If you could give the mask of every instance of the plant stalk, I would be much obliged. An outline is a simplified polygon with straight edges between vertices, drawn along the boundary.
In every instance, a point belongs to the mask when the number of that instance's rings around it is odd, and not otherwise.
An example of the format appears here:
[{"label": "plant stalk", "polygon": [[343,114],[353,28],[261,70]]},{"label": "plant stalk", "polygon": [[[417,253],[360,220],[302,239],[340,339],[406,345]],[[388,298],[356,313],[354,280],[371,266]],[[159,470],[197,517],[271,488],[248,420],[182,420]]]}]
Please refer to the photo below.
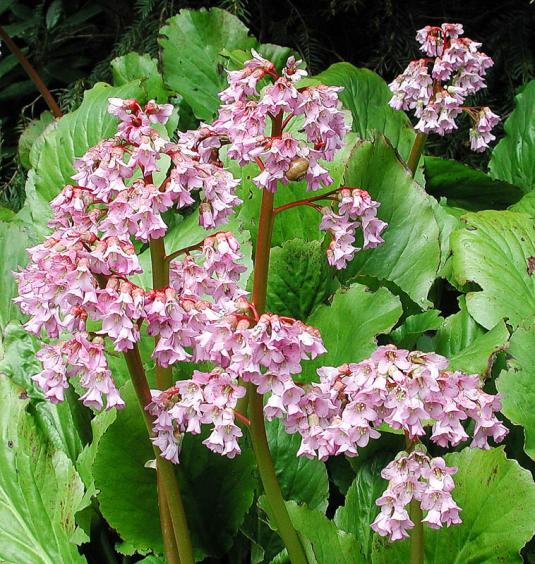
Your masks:
[{"label": "plant stalk", "polygon": [[417,133],[414,144],[413,145],[409,157],[407,161],[407,166],[411,172],[411,175],[414,177],[427,139],[427,134],[423,133]]},{"label": "plant stalk", "polygon": [[414,524],[414,526],[410,533],[410,564],[424,564],[424,533],[422,520],[423,518],[423,513],[420,504],[416,499],[412,499],[409,506],[409,511],[410,517]]},{"label": "plant stalk", "polygon": [[[183,505],[172,463],[161,457],[157,447],[153,447],[157,463],[157,468],[166,499],[171,521],[175,535],[180,564],[194,564],[193,551]],[[146,426],[150,437],[153,437],[152,425],[153,421],[151,416],[146,410],[147,405],[152,401],[150,390],[141,359],[138,347],[134,343],[134,348],[123,353],[127,364],[137,398],[141,408]],[[171,546],[171,541],[165,541],[165,546]],[[166,531],[162,530],[162,534]]]},{"label": "plant stalk", "polygon": [[33,66],[4,29],[0,25],[0,37],[16,58],[43,97],[53,115],[57,118],[62,117],[62,112],[43,80]]},{"label": "plant stalk", "polygon": [[[296,531],[291,521],[282,495],[269,449],[265,427],[263,409],[263,396],[257,393],[255,385],[249,382],[248,387],[249,418],[251,423],[250,428],[250,435],[260,475],[266,496],[278,531],[285,545],[292,564],[307,564],[307,559]],[[259,226],[255,257],[252,300],[258,314],[262,314],[266,307],[268,274],[274,214],[273,203],[275,194],[263,189],[259,221]],[[272,135],[277,137],[282,131],[282,113],[273,120]]]}]

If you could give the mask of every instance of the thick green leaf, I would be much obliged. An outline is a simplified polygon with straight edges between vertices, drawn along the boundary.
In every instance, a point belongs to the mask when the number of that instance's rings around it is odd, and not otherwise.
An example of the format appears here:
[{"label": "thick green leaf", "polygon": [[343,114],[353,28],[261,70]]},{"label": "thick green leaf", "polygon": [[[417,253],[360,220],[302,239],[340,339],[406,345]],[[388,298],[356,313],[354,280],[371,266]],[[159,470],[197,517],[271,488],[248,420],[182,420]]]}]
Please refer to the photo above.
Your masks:
[{"label": "thick green leaf", "polygon": [[369,356],[377,346],[376,336],[389,332],[401,315],[402,309],[399,298],[390,293],[386,288],[380,288],[373,293],[365,286],[358,284],[352,284],[349,288],[337,291],[330,305],[320,305],[308,319],[307,323],[319,329],[325,345],[327,352],[313,361],[304,362],[302,378],[308,381],[315,379],[315,369],[320,366],[336,366],[349,362],[357,362]]},{"label": "thick green leaf", "polygon": [[535,189],[522,197],[516,204],[512,205],[509,209],[513,211],[524,213],[528,213],[532,218],[535,218]]},{"label": "thick green leaf", "polygon": [[226,74],[224,68],[225,59],[219,53],[224,49],[231,51],[235,49],[249,50],[257,46],[257,41],[251,36],[243,23],[236,17],[224,10],[217,8],[206,10],[182,10],[175,16],[169,19],[164,27],[160,29],[164,79],[171,89],[179,93],[192,108],[197,118],[211,121],[219,105],[218,93],[226,87]]},{"label": "thick green leaf", "polygon": [[413,348],[417,342],[420,336],[428,331],[436,330],[440,327],[443,321],[439,310],[428,310],[428,311],[410,316],[397,328],[391,332],[390,337],[397,346],[403,348]]},{"label": "thick green leaf", "polygon": [[131,52],[123,56],[115,58],[111,62],[113,81],[114,86],[122,86],[139,79],[146,92],[146,100],[153,99],[160,103],[166,103],[172,92],[166,88],[161,75],[158,70],[158,61],[147,54],[141,55],[135,52]]},{"label": "thick green leaf", "polygon": [[31,165],[30,158],[30,154],[32,146],[37,139],[44,131],[50,123],[54,122],[54,116],[50,111],[46,111],[41,114],[39,118],[32,120],[24,130],[20,136],[18,144],[18,153],[21,163],[24,168],[29,169]]},{"label": "thick green leaf", "polygon": [[[484,451],[477,449],[466,448],[462,452],[447,454],[445,458],[448,465],[458,467],[458,472],[453,476],[456,486],[453,492],[454,499],[461,508],[462,524],[436,530],[425,528],[425,563],[430,564],[446,564],[522,562],[519,552],[535,532],[535,485],[530,473],[519,465],[516,460],[507,459],[502,448]],[[390,543],[385,539],[374,535],[372,558],[374,564],[390,564],[394,562],[407,562],[408,541]]]},{"label": "thick green leaf", "polygon": [[77,534],[74,514],[80,509],[83,495],[83,485],[70,460],[62,451],[57,451],[39,432],[33,419],[26,411],[28,400],[21,398],[22,389],[18,388],[5,376],[0,376],[0,400],[2,407],[0,414],[0,524],[0,560],[7,562],[28,562],[39,564],[76,563],[85,561],[70,540]]},{"label": "thick green leaf", "polygon": [[485,209],[503,209],[517,202],[522,197],[523,191],[515,185],[493,179],[482,171],[475,169],[456,161],[434,157],[425,157],[425,169],[426,191],[438,198],[446,197],[449,205],[463,208],[472,211],[477,211]]},{"label": "thick green leaf", "polygon": [[[353,535],[337,528],[336,524],[317,510],[313,510],[303,505],[291,501],[286,504],[292,523],[299,534],[309,564],[360,564],[366,561],[360,557],[360,545]],[[272,524],[274,523],[266,497],[262,496],[259,501],[259,505],[268,515]],[[280,560],[273,560],[279,562],[287,562],[281,554]]]},{"label": "thick green leaf", "polygon": [[525,451],[531,458],[535,459],[535,412],[534,408],[535,394],[535,324],[531,321],[517,329],[511,338],[509,349],[510,358],[507,363],[507,370],[502,371],[496,383],[497,388],[502,397],[502,412],[515,424],[523,426],[525,437]]},{"label": "thick green leaf", "polygon": [[406,169],[397,157],[394,150],[382,136],[373,143],[365,142],[356,146],[348,163],[344,178],[344,184],[363,188],[369,192],[373,199],[381,204],[378,211],[378,216],[389,224],[382,236],[386,242],[375,249],[360,251],[342,274],[347,279],[355,275],[368,275],[393,282],[408,294],[411,299],[422,308],[426,308],[429,304],[427,296],[440,265],[439,227],[435,218],[433,207],[437,204],[410,176]]},{"label": "thick green leaf", "polygon": [[269,311],[299,319],[306,319],[318,304],[322,302],[336,290],[338,284],[333,271],[328,264],[325,250],[319,241],[304,241],[300,239],[294,239],[283,243],[282,247],[274,247],[271,251],[268,285],[267,307]]},{"label": "thick green leaf", "polygon": [[356,476],[346,495],[344,505],[337,509],[334,520],[338,528],[354,535],[360,542],[363,562],[371,562],[371,547],[373,532],[370,526],[379,512],[375,502],[382,494],[386,488],[388,482],[381,477],[381,472],[388,462],[382,455],[371,459],[360,466]]},{"label": "thick green leaf", "polygon": [[297,457],[296,454],[300,446],[301,440],[299,434],[289,434],[285,431],[284,426],[278,418],[265,424],[271,453],[273,459],[278,480],[285,500],[293,500],[304,503],[311,509],[318,509],[324,512],[327,507],[329,492],[328,476],[324,463],[318,460],[312,460],[302,457]]},{"label": "thick green leaf", "polygon": [[489,167],[490,176],[517,185],[527,193],[535,187],[535,171],[533,164],[535,157],[535,79],[527,84],[515,98],[515,108],[504,124],[505,135],[496,146],[492,152]]},{"label": "thick green leaf", "polygon": [[369,140],[373,138],[375,132],[383,133],[404,159],[408,157],[415,138],[415,133],[407,116],[404,112],[394,110],[387,103],[393,95],[386,82],[374,72],[365,68],[358,68],[349,63],[343,62],[333,64],[326,70],[314,77],[324,84],[341,86],[345,89],[338,95],[344,106],[351,111],[353,118],[352,129],[358,134],[360,138]]},{"label": "thick green leaf", "polygon": [[50,215],[50,209],[46,201],[35,191],[34,182],[34,172],[30,170],[25,188],[26,192],[26,201],[23,207],[15,216],[11,216],[8,221],[0,221],[0,255],[2,259],[0,263],[0,284],[2,288],[0,295],[0,328],[4,327],[11,319],[21,319],[22,315],[17,305],[12,302],[17,293],[17,285],[13,273],[26,264],[28,259],[26,249],[40,242],[47,232],[46,222]]},{"label": "thick green leaf", "polygon": [[95,145],[104,138],[111,137],[116,131],[117,120],[107,112],[108,98],[112,97],[131,98],[140,98],[145,95],[139,81],[135,81],[115,88],[103,83],[99,83],[85,93],[83,102],[77,110],[61,118],[58,122],[57,127],[47,134],[37,160],[35,185],[38,192],[48,200],[52,199],[69,181],[74,171],[73,165],[74,159],[81,156],[91,147]]},{"label": "thick green leaf", "polygon": [[[100,440],[93,468],[95,486],[100,492],[97,498],[103,515],[112,527],[116,529],[123,539],[138,550],[151,549],[157,552],[163,552],[158,513],[155,470],[145,466],[154,456],[132,386],[129,382],[120,392],[127,403],[126,408],[119,412],[115,421]],[[196,555],[200,559],[205,556],[218,556],[230,548],[233,538],[252,502],[255,483],[253,472],[253,454],[246,444],[242,444],[243,452],[233,460],[211,453],[201,442],[204,436],[194,437],[187,435],[184,440],[180,464],[176,468]]]},{"label": "thick green leaf", "polygon": [[469,292],[466,298],[467,307],[470,314],[475,320],[487,329],[491,329],[502,319],[507,319],[515,327],[525,318],[535,312],[535,276],[529,273],[528,264],[529,258],[535,256],[535,224],[529,215],[506,211],[485,211],[477,213],[470,213],[465,216],[466,228],[452,233],[453,265],[453,274],[458,283],[475,282],[482,290]]}]

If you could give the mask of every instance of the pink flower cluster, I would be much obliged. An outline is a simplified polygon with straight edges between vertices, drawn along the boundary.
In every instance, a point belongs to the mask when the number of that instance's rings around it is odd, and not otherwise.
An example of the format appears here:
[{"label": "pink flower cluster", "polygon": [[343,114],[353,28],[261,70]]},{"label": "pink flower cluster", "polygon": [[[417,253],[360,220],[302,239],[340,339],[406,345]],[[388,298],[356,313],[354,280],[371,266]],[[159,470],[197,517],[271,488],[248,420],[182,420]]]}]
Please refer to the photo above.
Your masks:
[{"label": "pink flower cluster", "polygon": [[[166,339],[166,350],[172,349],[172,361],[188,359],[210,361],[218,366],[209,375],[196,371],[191,380],[177,381],[174,387],[164,392],[153,391],[153,404],[149,411],[157,417],[153,430],[155,435],[154,443],[160,448],[164,457],[177,463],[184,432],[200,433],[201,424],[207,423],[215,426],[211,436],[204,443],[213,451],[231,457],[240,452],[236,441],[242,433],[234,423],[236,401],[246,392],[241,383],[253,382],[260,394],[293,386],[292,375],[301,372],[301,361],[325,352],[319,333],[314,329],[296,320],[267,313],[256,319],[245,315],[255,311],[243,298],[221,305],[204,302],[192,302],[185,298],[184,305],[178,316],[173,309],[167,311],[169,322],[174,323],[172,331],[168,331],[164,319],[158,318],[160,341]],[[158,343],[155,353],[158,362],[166,367],[167,361]],[[191,351],[191,356],[182,348],[185,344]],[[149,333],[154,322],[149,319]]]},{"label": "pink flower cluster", "polygon": [[389,86],[394,94],[389,104],[395,109],[414,110],[416,117],[420,119],[414,128],[423,133],[437,133],[443,136],[457,128],[456,118],[465,110],[475,122],[470,132],[471,149],[482,152],[494,138],[490,131],[500,120],[488,107],[480,108],[467,107],[463,105],[466,97],[475,93],[486,86],[484,78],[487,71],[493,64],[492,58],[479,51],[481,44],[461,36],[464,28],[459,24],[444,24],[440,27],[428,26],[418,31],[416,37],[426,57],[411,62],[403,73],[396,78]]},{"label": "pink flower cluster", "polygon": [[202,442],[213,452],[232,458],[241,452],[237,439],[242,436],[242,431],[235,423],[235,409],[238,399],[244,396],[246,392],[245,388],[238,384],[238,380],[218,368],[209,373],[195,371],[191,379],[177,382],[174,387],[164,391],[152,390],[152,403],[146,408],[155,419],[153,427],[155,435],[153,442],[160,450],[163,457],[175,463],[179,463],[179,456],[184,433],[199,434],[203,424],[213,425],[211,435]]},{"label": "pink flower cluster", "polygon": [[[245,63],[242,70],[228,72],[229,87],[219,94],[223,104],[215,121],[210,126],[206,125],[194,134],[188,133],[183,136],[183,141],[206,158],[224,142],[229,144],[228,156],[238,161],[242,166],[251,161],[259,163],[262,172],[254,178],[255,185],[275,193],[278,185],[305,176],[309,190],[314,190],[332,183],[332,179],[320,161],[325,160],[330,161],[341,147],[348,128],[339,107],[338,93],[341,88],[322,85],[299,88],[295,83],[307,73],[297,67],[301,63],[290,57],[280,76],[276,72],[274,65],[253,50],[253,58]],[[295,121],[304,133],[304,137],[283,130],[291,121]],[[274,80],[259,93],[257,88],[259,81],[266,77],[270,77]],[[305,164],[296,174],[292,165],[297,161]],[[269,119],[272,123],[271,135],[266,134]]]},{"label": "pink flower cluster", "polygon": [[488,448],[488,438],[500,442],[506,436],[507,430],[494,414],[501,408],[499,396],[484,393],[478,375],[470,375],[446,370],[448,362],[446,358],[432,353],[410,352],[390,345],[379,347],[370,358],[356,364],[344,365],[338,368],[326,367],[319,369],[320,381],[301,388],[292,382],[286,382],[284,387],[273,387],[271,396],[265,407],[266,418],[281,417],[288,433],[298,432],[302,438],[299,454],[312,458],[316,456],[323,460],[333,455],[357,456],[357,447],[365,447],[370,440],[380,437],[378,427],[383,423],[405,433],[411,441],[426,435],[425,427],[431,426],[431,440],[442,447],[455,446],[469,438],[462,422],[474,421],[472,447]]},{"label": "pink flower cluster", "polygon": [[[181,208],[194,203],[193,191],[202,191],[200,222],[203,227],[209,229],[221,224],[241,201],[234,192],[238,183],[221,165],[215,154],[201,161],[201,156],[186,143],[172,143],[164,139],[152,125],[156,123],[164,124],[172,112],[172,106],[168,104],[159,105],[151,101],[142,108],[135,99],[123,100],[110,97],[109,111],[120,119],[117,135],[101,142],[75,161],[77,172],[73,177],[80,187],[88,191],[86,207],[91,204],[108,204],[107,217],[102,227],[108,234],[126,238],[132,236],[144,242],[164,235],[167,228],[161,217],[161,213],[173,207]],[[159,171],[162,154],[171,157],[171,167],[167,178],[161,187],[156,187],[152,180],[153,173]],[[142,178],[134,181],[136,171],[140,171]],[[76,201],[79,206],[85,203]]]},{"label": "pink flower cluster", "polygon": [[388,464],[381,473],[383,478],[389,480],[388,487],[376,503],[381,509],[380,513],[371,525],[372,529],[382,536],[387,536],[392,541],[400,540],[409,536],[407,531],[415,525],[410,519],[407,507],[411,500],[417,500],[426,515],[422,522],[432,528],[441,528],[444,524],[448,526],[461,523],[459,515],[460,509],[454,501],[451,493],[454,488],[454,482],[451,475],[456,473],[456,468],[447,466],[443,458],[431,458],[421,450],[419,444],[414,451],[409,454],[405,452],[399,453],[395,460]]},{"label": "pink flower cluster", "polygon": [[369,249],[374,248],[384,242],[380,235],[388,225],[377,217],[377,209],[380,204],[372,199],[366,191],[356,188],[343,188],[337,192],[338,206],[338,214],[329,206],[321,208],[322,218],[320,229],[327,231],[332,237],[331,242],[327,250],[328,263],[338,269],[344,269],[346,265],[361,248],[354,246],[356,228],[361,227],[363,235],[363,249]]}]

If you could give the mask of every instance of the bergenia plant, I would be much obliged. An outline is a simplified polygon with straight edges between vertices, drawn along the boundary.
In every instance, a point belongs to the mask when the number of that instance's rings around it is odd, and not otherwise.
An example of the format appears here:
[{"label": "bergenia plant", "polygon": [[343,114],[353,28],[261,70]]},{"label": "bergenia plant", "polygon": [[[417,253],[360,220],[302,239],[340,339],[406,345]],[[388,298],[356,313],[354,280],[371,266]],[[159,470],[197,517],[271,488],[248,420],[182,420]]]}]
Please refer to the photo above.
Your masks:
[{"label": "bergenia plant", "polygon": [[456,120],[463,112],[469,115],[472,125],[469,135],[472,150],[481,152],[488,148],[488,143],[496,138],[491,131],[500,121],[498,116],[487,107],[465,105],[465,99],[486,87],[485,78],[486,72],[493,64],[492,59],[480,50],[481,44],[463,36],[463,25],[446,23],[441,26],[426,26],[417,32],[416,38],[425,57],[410,62],[405,71],[389,85],[393,95],[389,103],[394,109],[413,110],[418,120],[414,128],[419,132],[418,144],[415,144],[416,152],[410,156],[408,164],[411,169],[416,167],[425,142],[425,136],[431,132],[444,136],[457,128]]},{"label": "bergenia plant", "polygon": [[[279,75],[274,64],[254,52],[242,69],[228,72],[228,87],[220,93],[221,104],[216,120],[169,141],[161,132],[173,109],[171,105],[110,98],[108,111],[119,119],[116,135],[99,143],[76,160],[73,181],[52,202],[51,236],[30,250],[30,264],[18,274],[19,296],[16,301],[29,319],[24,327],[44,341],[38,356],[44,367],[33,379],[51,402],[61,402],[73,378],[83,404],[96,409],[125,407],[106,359],[108,349],[124,353],[157,460],[160,515],[166,555],[170,562],[194,562],[187,522],[172,464],[180,464],[183,438],[209,426],[205,447],[229,459],[240,455],[243,435],[249,432],[268,504],[292,563],[307,562],[306,552],[288,514],[273,466],[266,437],[265,420],[280,419],[286,432],[301,436],[300,456],[325,460],[332,456],[353,456],[385,430],[404,433],[407,447],[381,472],[389,485],[377,502],[381,509],[371,528],[393,541],[407,537],[411,528],[447,526],[461,522],[462,509],[453,498],[455,468],[428,453],[425,444],[434,443],[445,449],[471,439],[471,447],[487,448],[489,438],[500,443],[508,431],[496,417],[501,399],[483,391],[480,376],[450,370],[444,356],[383,346],[362,362],[318,369],[316,383],[298,383],[303,363],[327,352],[319,331],[300,320],[265,311],[273,223],[287,209],[307,205],[321,214],[321,228],[328,236],[327,257],[329,265],[342,270],[359,250],[381,246],[386,223],[376,217],[380,206],[362,186],[335,186],[326,166],[342,147],[348,129],[338,97],[341,88],[300,82],[306,73],[292,56]],[[478,150],[486,146],[495,117],[488,109],[464,108],[464,98],[484,85],[482,76],[492,61],[478,51],[479,44],[460,38],[461,26],[446,24],[439,28],[424,28],[417,35],[428,58],[415,62],[392,84],[395,108],[415,109],[421,132],[449,132],[463,108],[476,118],[471,144]],[[259,167],[253,180],[261,193],[251,295],[241,285],[245,268],[237,236],[224,228],[183,249],[166,248],[163,238],[168,229],[162,213],[199,205],[199,223],[209,231],[224,224],[241,203],[238,181],[223,164],[229,159]],[[314,195],[275,208],[273,195],[291,181],[304,180]],[[137,343],[144,338],[154,338],[152,357],[156,365],[157,388],[150,390]],[[146,243],[151,250],[152,288],[137,285],[142,268],[137,253]],[[190,361],[208,363],[209,370],[195,370],[191,378],[174,381],[172,365]],[[417,540],[414,549],[422,557],[423,544]]]}]

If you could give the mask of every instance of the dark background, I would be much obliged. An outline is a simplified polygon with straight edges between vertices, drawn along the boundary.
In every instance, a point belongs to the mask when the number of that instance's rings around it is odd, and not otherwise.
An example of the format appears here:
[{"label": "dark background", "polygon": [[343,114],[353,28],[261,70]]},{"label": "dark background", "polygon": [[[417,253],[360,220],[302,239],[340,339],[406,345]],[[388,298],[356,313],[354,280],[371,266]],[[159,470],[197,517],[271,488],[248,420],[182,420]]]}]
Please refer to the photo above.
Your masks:
[{"label": "dark background", "polygon": [[[75,109],[81,101],[83,91],[98,81],[110,81],[109,61],[132,50],[158,55],[157,33],[166,19],[186,7],[195,8],[215,6],[226,8],[244,21],[261,41],[290,46],[300,52],[313,74],[342,59],[372,69],[389,81],[404,68],[410,59],[419,56],[414,32],[425,25],[445,22],[462,22],[467,36],[483,43],[483,48],[496,62],[488,77],[488,88],[478,98],[504,118],[512,109],[514,95],[524,83],[534,77],[535,6],[528,0],[489,1],[485,0],[442,1],[404,0],[228,0],[205,1],[150,0],[48,0],[39,2],[24,0],[0,0],[0,23],[30,60],[54,94],[64,112]],[[16,148],[19,135],[32,119],[38,116],[47,107],[22,69],[12,59],[6,46],[1,45],[0,63],[0,204],[17,210],[23,202],[25,173],[18,160]],[[458,159],[480,168],[486,169],[488,154],[472,154],[468,149],[468,137],[462,126],[454,135],[443,138],[432,137],[426,148],[430,153]]]}]

